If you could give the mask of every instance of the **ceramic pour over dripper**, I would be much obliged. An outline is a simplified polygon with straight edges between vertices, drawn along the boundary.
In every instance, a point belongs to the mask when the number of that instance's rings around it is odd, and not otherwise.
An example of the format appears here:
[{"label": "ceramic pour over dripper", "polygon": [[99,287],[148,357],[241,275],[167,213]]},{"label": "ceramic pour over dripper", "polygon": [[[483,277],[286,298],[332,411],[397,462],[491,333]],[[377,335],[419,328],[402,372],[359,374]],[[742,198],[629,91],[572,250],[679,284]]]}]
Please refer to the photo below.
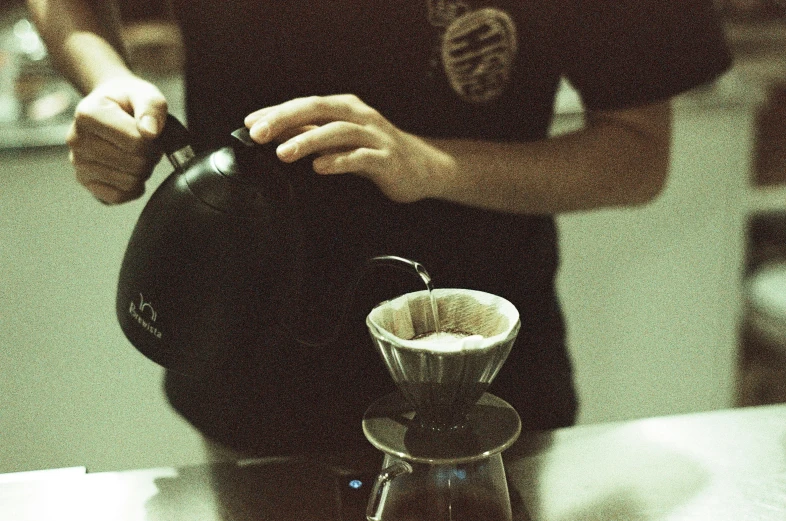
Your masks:
[{"label": "ceramic pour over dripper", "polygon": [[429,291],[423,291],[407,294],[379,305],[367,316],[367,325],[393,379],[406,399],[415,410],[415,417],[422,427],[440,431],[461,428],[465,422],[468,414],[495,377],[509,354],[520,327],[519,313],[509,301],[488,293],[463,289],[437,289],[432,292],[435,297],[442,331],[457,331],[470,335],[452,340],[415,338],[434,331],[434,322]]}]

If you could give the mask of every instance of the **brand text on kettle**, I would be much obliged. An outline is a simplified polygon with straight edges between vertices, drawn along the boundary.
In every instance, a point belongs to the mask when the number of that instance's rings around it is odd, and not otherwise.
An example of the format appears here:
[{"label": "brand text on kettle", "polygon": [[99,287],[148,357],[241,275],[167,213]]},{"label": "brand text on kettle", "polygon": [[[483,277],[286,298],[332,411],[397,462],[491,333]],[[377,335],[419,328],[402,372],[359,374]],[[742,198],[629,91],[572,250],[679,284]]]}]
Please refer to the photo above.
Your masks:
[{"label": "brand text on kettle", "polygon": [[140,292],[140,299],[139,306],[138,309],[134,301],[130,301],[129,313],[143,328],[158,339],[162,339],[162,332],[153,325],[152,323],[156,321],[157,313],[149,302],[145,302],[142,294]]}]

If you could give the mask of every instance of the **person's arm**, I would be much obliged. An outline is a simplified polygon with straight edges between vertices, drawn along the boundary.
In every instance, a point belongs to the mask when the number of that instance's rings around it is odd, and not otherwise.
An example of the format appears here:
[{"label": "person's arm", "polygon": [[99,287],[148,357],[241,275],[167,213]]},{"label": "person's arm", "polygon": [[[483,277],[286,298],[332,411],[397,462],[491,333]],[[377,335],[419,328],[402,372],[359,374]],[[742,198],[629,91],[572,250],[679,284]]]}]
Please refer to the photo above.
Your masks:
[{"label": "person's arm", "polygon": [[488,209],[522,214],[550,213],[639,204],[652,200],[664,186],[668,170],[671,133],[671,109],[667,102],[614,111],[588,112],[586,128],[574,133],[530,143],[505,143],[465,140],[434,140],[415,136],[398,129],[377,112],[352,95],[302,98],[254,112],[245,119],[253,138],[263,144],[298,129],[303,131],[278,146],[278,155],[283,160],[291,162],[315,153],[314,170],[321,174],[355,173],[371,179],[392,201],[411,202],[426,198],[435,198]]},{"label": "person's arm", "polygon": [[144,191],[144,185],[160,155],[150,141],[160,133],[166,118],[167,106],[165,98],[156,86],[136,76],[128,67],[123,57],[123,46],[119,31],[119,23],[112,2],[93,0],[27,0],[29,10],[57,69],[75,85],[85,96],[76,108],[74,120],[66,139],[70,149],[70,159],[75,169],[77,180],[103,202],[118,203],[138,198]]},{"label": "person's arm", "polygon": [[131,75],[124,58],[125,53],[120,35],[120,23],[113,3],[94,0],[27,0],[29,11],[56,67],[85,96],[101,83],[116,77],[123,77]]},{"label": "person's arm", "polygon": [[664,187],[668,173],[671,135],[671,108],[668,102],[614,111],[589,111],[586,116],[586,128],[566,135],[530,143],[492,143],[479,141],[449,140],[432,141],[433,145],[447,154],[443,166],[432,170],[437,176],[430,196],[476,206],[517,213],[552,213],[647,203],[656,197]]}]

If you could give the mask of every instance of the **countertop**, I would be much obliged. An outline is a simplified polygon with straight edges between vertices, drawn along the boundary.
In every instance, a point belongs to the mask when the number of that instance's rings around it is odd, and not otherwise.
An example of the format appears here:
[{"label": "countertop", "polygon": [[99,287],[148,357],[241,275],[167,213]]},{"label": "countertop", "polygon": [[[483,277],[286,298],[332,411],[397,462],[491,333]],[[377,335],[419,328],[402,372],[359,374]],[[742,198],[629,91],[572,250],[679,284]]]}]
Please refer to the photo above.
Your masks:
[{"label": "countertop", "polygon": [[[786,404],[585,426],[525,435],[504,455],[519,520],[550,521],[613,520],[783,520],[786,516]],[[19,521],[75,520],[180,521],[217,521],[263,519],[362,520],[367,488],[357,491],[346,486],[349,480],[379,470],[379,454],[372,450],[363,454],[332,455],[316,460],[270,459],[179,468],[164,468],[88,474],[81,468],[0,476],[0,519]]]}]

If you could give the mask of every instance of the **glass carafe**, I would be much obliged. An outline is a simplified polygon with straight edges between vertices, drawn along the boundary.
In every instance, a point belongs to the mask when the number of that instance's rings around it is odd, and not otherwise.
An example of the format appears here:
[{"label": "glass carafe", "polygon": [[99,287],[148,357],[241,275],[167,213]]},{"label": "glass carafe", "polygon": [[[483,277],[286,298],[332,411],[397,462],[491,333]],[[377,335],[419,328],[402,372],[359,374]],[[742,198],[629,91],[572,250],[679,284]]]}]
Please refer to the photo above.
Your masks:
[{"label": "glass carafe", "polygon": [[368,502],[367,517],[369,521],[511,521],[511,504],[501,453],[516,441],[521,429],[520,417],[506,401],[486,392],[468,413],[465,423],[455,429],[444,431],[436,431],[424,426],[416,419],[412,405],[399,393],[392,393],[375,402],[365,413],[363,421],[364,433],[371,443],[385,454],[381,471],[378,475]]},{"label": "glass carafe", "polygon": [[368,521],[512,521],[511,507],[501,455],[497,453],[484,458],[463,463],[446,463],[434,464],[413,462],[390,454],[385,455],[383,469],[377,479],[368,504],[367,517]]}]

